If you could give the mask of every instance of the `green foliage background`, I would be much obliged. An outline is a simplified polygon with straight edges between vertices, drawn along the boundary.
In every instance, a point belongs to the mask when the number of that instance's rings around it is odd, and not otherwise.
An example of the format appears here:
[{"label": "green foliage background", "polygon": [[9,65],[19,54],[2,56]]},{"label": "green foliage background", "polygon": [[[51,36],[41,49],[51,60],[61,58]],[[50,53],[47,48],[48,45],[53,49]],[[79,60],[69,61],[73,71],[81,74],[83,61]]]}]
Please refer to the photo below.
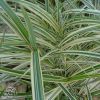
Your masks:
[{"label": "green foliage background", "polygon": [[[100,92],[100,33],[100,4],[99,0],[47,0],[43,1],[33,0],[0,0],[0,17],[2,21],[1,25],[2,24],[7,24],[11,31],[4,31],[0,33],[0,84],[2,84],[13,81],[15,86],[18,84],[22,84],[28,86],[27,90],[22,93],[18,92],[13,96],[12,95],[11,99],[15,98],[18,100],[22,97],[27,100],[94,100],[94,96],[99,100]],[[2,99],[5,88],[0,88],[1,94]]]}]

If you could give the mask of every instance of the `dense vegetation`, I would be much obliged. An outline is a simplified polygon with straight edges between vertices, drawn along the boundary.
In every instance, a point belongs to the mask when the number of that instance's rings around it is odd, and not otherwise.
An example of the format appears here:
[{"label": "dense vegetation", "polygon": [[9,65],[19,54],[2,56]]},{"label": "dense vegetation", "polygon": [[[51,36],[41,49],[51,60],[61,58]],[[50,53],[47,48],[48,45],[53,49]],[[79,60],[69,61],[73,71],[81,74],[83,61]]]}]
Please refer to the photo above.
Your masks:
[{"label": "dense vegetation", "polygon": [[[100,92],[100,33],[100,0],[44,0],[46,1],[40,0],[0,0],[0,26],[3,25],[3,28],[6,24],[9,28],[9,29],[2,31],[0,29],[0,74],[0,91],[1,99],[6,98],[6,100],[13,100],[15,97],[15,100],[20,100],[21,98],[27,100],[95,100],[95,98],[99,100]],[[15,92],[14,90],[9,93],[8,88],[8,83],[15,87]],[[20,90],[22,86],[24,89]]]}]

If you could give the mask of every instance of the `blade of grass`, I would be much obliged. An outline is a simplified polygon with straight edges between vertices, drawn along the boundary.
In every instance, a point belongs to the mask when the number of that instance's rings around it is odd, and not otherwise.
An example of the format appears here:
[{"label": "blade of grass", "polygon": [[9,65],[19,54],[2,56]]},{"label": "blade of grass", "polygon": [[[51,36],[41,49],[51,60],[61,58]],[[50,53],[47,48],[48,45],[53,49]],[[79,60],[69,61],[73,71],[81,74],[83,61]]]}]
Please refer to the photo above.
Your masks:
[{"label": "blade of grass", "polygon": [[92,97],[89,89],[87,85],[86,84],[87,94],[88,100],[92,100]]},{"label": "blade of grass", "polygon": [[31,52],[31,77],[33,92],[33,100],[44,100],[44,94],[43,83],[42,80],[43,82],[42,75],[39,59],[39,54],[37,50],[33,51],[35,52]]},{"label": "blade of grass", "polygon": [[45,0],[45,8],[48,13],[49,11],[49,0]]},{"label": "blade of grass", "polygon": [[4,0],[0,0],[0,5],[4,10],[6,13],[10,18],[16,26],[20,32],[19,33],[22,39],[24,39],[28,44],[28,33],[26,29],[21,21],[14,12],[6,3]]},{"label": "blade of grass", "polygon": [[77,100],[68,89],[64,87],[60,82],[59,85],[66,96],[69,97],[70,100]]},{"label": "blade of grass", "polygon": [[26,12],[22,6],[23,13],[25,20],[29,35],[29,40],[32,48],[31,53],[31,76],[32,90],[32,96],[33,100],[44,100],[44,92],[43,85],[42,72],[39,60],[39,55],[38,50],[36,44],[36,38],[34,34],[33,28],[27,13]]}]

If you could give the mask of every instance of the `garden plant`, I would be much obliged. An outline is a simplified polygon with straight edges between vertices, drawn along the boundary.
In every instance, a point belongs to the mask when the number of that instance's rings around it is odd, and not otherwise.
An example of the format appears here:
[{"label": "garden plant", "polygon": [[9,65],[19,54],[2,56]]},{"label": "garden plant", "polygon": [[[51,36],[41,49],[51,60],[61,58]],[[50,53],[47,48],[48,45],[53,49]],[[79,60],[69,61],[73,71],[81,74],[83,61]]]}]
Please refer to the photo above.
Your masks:
[{"label": "garden plant", "polygon": [[[3,25],[4,30],[0,28],[0,96],[1,100],[100,100],[100,0],[41,0],[0,0],[0,27]],[[14,91],[8,90],[9,88],[8,83],[12,85]],[[22,86],[24,89],[20,90]],[[8,29],[5,28],[7,25]]]}]

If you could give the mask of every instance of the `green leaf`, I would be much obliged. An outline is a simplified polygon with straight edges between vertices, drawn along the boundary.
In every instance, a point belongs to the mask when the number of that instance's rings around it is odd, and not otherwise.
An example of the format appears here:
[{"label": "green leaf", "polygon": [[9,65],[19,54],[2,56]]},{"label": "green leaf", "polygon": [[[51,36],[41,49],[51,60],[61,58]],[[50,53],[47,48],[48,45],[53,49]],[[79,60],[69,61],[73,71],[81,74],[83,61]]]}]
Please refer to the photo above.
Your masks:
[{"label": "green leaf", "polygon": [[0,6],[4,9],[5,13],[9,16],[8,19],[10,16],[11,21],[12,19],[13,25],[14,23],[17,29],[18,27],[19,33],[19,34],[23,40],[24,39],[27,43],[29,43],[28,38],[28,33],[26,29],[21,21],[14,12],[6,3],[4,0],[0,0]]},{"label": "green leaf", "polygon": [[92,52],[88,51],[84,51],[74,50],[67,50],[65,51],[59,51],[55,53],[58,54],[63,54],[76,55],[85,56],[89,57],[98,58],[100,59],[100,53]]},{"label": "green leaf", "polygon": [[63,86],[63,85],[59,83],[59,85],[66,96],[69,97],[70,100],[77,100],[68,89]]},{"label": "green leaf", "polygon": [[42,71],[40,65],[39,59],[39,55],[38,50],[34,50],[36,51],[31,52],[31,76],[32,90],[32,95],[33,93],[32,97],[33,95],[33,100],[44,100],[44,93],[43,84],[42,80],[43,82],[42,75]]},{"label": "green leaf", "polygon": [[36,46],[36,38],[33,32],[32,24],[31,23],[27,14],[23,8],[23,14],[24,14],[27,27],[29,34],[29,40],[31,45],[33,49],[31,53],[31,78],[32,88],[32,92],[33,96],[32,94],[33,100],[44,100],[44,95],[43,84],[42,79],[43,81],[42,76],[42,74],[40,66],[39,58],[39,54]]},{"label": "green leaf", "polygon": [[95,7],[90,0],[80,0],[90,9],[97,9]]},{"label": "green leaf", "polygon": [[74,75],[78,75],[81,74],[81,75],[85,73],[90,73],[95,71],[99,69],[100,69],[100,64],[97,64],[97,65],[86,68],[85,68],[82,70],[74,74]]},{"label": "green leaf", "polygon": [[45,94],[45,99],[48,100],[54,100],[61,92],[62,91],[60,87],[57,87],[53,89],[46,93]]},{"label": "green leaf", "polygon": [[57,22],[59,23],[60,14],[59,13],[60,5],[59,7],[60,3],[59,0],[55,0],[56,5],[57,9]]},{"label": "green leaf", "polygon": [[31,11],[44,20],[58,32],[59,28],[59,27],[55,20],[51,15],[52,14],[50,14],[46,11],[37,5],[24,0],[11,0],[22,5],[26,8],[30,10]]},{"label": "green leaf", "polygon": [[49,0],[45,0],[45,8],[48,13],[49,11]]},{"label": "green leaf", "polygon": [[31,49],[35,50],[37,48],[36,43],[36,38],[34,33],[33,28],[27,13],[26,12],[22,6],[22,9],[25,21],[28,32],[29,37],[28,35],[31,47]]},{"label": "green leaf", "polygon": [[92,100],[92,97],[89,89],[87,85],[86,84],[87,94],[88,100]]}]

